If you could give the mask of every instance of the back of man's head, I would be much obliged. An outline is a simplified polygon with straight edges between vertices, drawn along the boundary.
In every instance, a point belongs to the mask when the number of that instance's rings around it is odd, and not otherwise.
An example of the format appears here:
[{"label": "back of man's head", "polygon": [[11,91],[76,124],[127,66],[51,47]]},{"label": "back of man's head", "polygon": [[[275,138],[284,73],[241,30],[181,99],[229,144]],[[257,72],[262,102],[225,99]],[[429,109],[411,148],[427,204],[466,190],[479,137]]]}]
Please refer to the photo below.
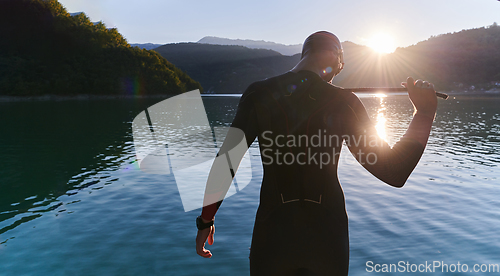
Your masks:
[{"label": "back of man's head", "polygon": [[341,42],[335,35],[329,32],[325,31],[319,31],[314,33],[307,37],[303,45],[301,58],[303,58],[307,55],[311,53],[316,53],[320,51],[332,51],[339,54],[342,50]]},{"label": "back of man's head", "polygon": [[340,40],[332,33],[325,31],[319,31],[310,35],[305,41],[303,45],[301,61],[298,64],[302,64],[302,68],[308,68],[309,70],[317,72],[325,81],[330,81],[343,70],[344,65],[343,52],[342,46]]}]

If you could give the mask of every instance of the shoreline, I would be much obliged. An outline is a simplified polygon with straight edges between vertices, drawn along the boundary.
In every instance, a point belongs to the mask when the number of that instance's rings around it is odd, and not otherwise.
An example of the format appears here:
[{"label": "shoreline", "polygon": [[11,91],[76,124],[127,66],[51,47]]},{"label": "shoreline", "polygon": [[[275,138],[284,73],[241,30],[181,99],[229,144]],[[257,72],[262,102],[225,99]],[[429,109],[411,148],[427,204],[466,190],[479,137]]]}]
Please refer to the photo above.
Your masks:
[{"label": "shoreline", "polygon": [[163,99],[169,98],[176,95],[95,95],[89,94],[71,95],[58,95],[48,94],[50,95],[30,96],[0,96],[0,102],[12,102],[35,101],[71,101],[78,100],[76,101],[97,100],[104,100],[127,99]]},{"label": "shoreline", "polygon": [[[10,102],[47,101],[79,101],[102,100],[131,99],[136,99],[140,100],[145,99],[166,99],[177,95],[95,95],[89,94],[71,95],[58,95],[48,94],[50,95],[30,96],[0,96],[0,103]],[[447,92],[448,96],[460,96],[483,97],[499,97],[500,93],[487,93]],[[384,95],[388,96],[393,95],[406,95],[406,93],[383,93],[361,92],[356,92],[355,94],[362,97]],[[228,94],[206,93],[208,94],[201,93],[201,97],[239,97],[243,94]]]}]

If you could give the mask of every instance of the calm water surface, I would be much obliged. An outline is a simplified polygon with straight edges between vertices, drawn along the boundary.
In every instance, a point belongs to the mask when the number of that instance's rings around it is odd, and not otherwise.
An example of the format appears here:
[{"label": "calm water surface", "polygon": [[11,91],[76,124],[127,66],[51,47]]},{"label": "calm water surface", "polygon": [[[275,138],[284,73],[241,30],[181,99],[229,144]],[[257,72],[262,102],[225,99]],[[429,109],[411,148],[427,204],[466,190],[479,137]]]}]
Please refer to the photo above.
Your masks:
[{"label": "calm water surface", "polygon": [[[0,155],[3,161],[0,167],[0,275],[249,275],[248,255],[262,172],[254,166],[252,182],[237,194],[225,200],[217,216],[216,242],[210,249],[214,255],[210,260],[195,255],[194,242],[196,231],[194,220],[200,210],[184,213],[174,178],[168,175],[148,175],[137,169],[131,131],[131,121],[140,111],[160,100],[92,100],[86,101],[32,102],[0,102]],[[345,192],[350,225],[351,258],[349,275],[365,275],[368,261],[380,264],[395,264],[401,261],[417,264],[436,261],[452,264],[500,264],[500,235],[498,231],[500,227],[500,97],[457,97],[440,103],[427,149],[419,164],[403,189],[392,188],[370,175],[346,153],[342,156],[339,176]],[[361,98],[380,133],[391,145],[403,134],[411,119],[412,107],[406,96],[368,97]],[[204,97],[205,107],[212,126],[228,125],[233,118],[239,97]],[[258,150],[252,149],[252,162],[259,162]]]}]

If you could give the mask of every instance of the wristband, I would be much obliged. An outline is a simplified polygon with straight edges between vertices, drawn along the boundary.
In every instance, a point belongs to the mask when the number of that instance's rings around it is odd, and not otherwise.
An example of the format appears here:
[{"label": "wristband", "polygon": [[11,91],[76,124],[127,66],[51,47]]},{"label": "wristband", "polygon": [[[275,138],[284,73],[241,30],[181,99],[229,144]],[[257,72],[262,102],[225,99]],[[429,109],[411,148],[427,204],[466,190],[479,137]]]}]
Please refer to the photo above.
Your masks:
[{"label": "wristband", "polygon": [[196,219],[196,225],[198,229],[198,230],[202,230],[210,227],[214,225],[214,221],[213,220],[207,223],[204,223],[201,216],[198,216]]}]

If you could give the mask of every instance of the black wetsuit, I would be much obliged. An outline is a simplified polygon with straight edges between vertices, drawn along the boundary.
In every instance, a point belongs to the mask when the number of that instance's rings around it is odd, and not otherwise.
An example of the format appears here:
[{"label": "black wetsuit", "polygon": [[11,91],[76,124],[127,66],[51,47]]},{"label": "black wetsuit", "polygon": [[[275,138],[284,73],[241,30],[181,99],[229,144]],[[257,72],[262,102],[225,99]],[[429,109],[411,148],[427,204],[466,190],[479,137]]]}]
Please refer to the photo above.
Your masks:
[{"label": "black wetsuit", "polygon": [[[375,176],[392,186],[402,186],[418,162],[425,146],[411,137],[420,130],[429,131],[432,119],[416,116],[405,136],[392,148],[379,137],[362,104],[356,95],[326,82],[314,73],[307,71],[293,72],[251,84],[242,97],[232,126],[243,130],[249,146],[258,137],[264,171],[260,197],[260,203],[256,216],[250,255],[250,275],[347,275],[349,262],[348,222],[343,191],[338,179],[337,170],[340,150],[344,141],[358,161]],[[213,218],[219,203],[204,207],[202,216],[207,219]],[[330,159],[326,162],[327,154]]]}]

